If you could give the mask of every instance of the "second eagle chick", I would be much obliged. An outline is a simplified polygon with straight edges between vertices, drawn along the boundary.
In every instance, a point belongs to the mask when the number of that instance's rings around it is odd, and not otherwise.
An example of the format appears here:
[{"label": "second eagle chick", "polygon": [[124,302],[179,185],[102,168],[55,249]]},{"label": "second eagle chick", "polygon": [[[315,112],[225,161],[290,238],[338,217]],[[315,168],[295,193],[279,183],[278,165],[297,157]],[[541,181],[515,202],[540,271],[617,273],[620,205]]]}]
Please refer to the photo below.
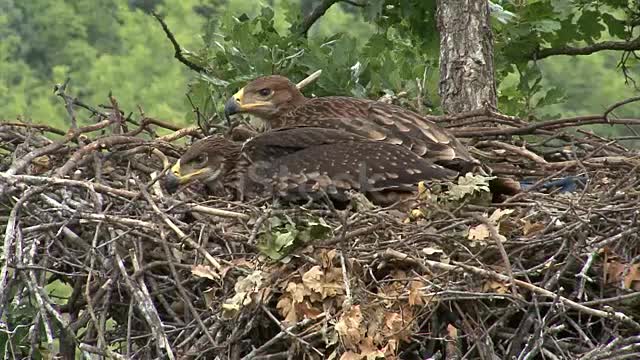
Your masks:
[{"label": "second eagle chick", "polygon": [[348,200],[347,192],[352,191],[363,193],[378,205],[386,206],[415,193],[417,182],[438,179],[452,179],[457,173],[420,157],[404,147],[376,141],[354,134],[332,129],[309,127],[295,127],[278,129],[261,134],[243,144],[218,136],[209,137],[198,141],[188,148],[168,174],[165,185],[170,192],[174,192],[182,184],[197,180],[210,184],[221,183],[226,188],[234,191],[238,200],[262,197],[278,197],[290,201],[312,199],[326,193],[332,200],[343,201]]}]

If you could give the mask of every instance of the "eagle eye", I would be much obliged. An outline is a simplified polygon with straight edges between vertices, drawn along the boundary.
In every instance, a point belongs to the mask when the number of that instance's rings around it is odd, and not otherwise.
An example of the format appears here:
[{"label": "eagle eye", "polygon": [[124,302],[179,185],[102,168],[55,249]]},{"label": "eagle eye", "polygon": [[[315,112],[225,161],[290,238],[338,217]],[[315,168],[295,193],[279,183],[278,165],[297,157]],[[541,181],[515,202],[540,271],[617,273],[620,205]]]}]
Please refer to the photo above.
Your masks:
[{"label": "eagle eye", "polygon": [[258,91],[259,95],[265,97],[270,95],[272,91],[268,88],[263,88]]},{"label": "eagle eye", "polygon": [[207,155],[205,154],[199,154],[194,160],[194,162],[198,165],[203,166],[207,161]]}]

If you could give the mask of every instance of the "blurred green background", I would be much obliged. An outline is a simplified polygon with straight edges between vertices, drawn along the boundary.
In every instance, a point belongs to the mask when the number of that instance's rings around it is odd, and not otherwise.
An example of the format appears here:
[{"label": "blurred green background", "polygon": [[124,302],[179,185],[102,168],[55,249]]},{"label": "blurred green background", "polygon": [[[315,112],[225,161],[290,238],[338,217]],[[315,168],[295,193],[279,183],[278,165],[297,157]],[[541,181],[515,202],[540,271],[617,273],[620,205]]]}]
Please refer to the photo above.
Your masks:
[{"label": "blurred green background", "polygon": [[[248,35],[266,42],[269,49],[286,48],[291,25],[313,7],[314,0],[247,1],[243,0],[57,0],[0,0],[0,120],[11,121],[17,118],[64,128],[68,126],[67,116],[61,99],[53,94],[54,84],[63,82],[68,75],[71,79],[70,92],[90,104],[105,104],[110,90],[125,110],[136,112],[140,105],[149,116],[179,124],[192,124],[191,108],[185,94],[202,79],[175,59],[172,47],[156,20],[148,13],[152,9],[161,13],[183,47],[194,52],[193,59],[214,69],[218,78],[205,81],[221,93],[211,99],[214,109],[230,88],[267,69],[258,65],[244,75],[232,47],[258,47],[248,37],[241,37],[245,25],[233,17],[251,18],[264,15],[263,7],[274,8],[271,26],[282,36],[282,42],[273,46],[279,39]],[[407,35],[403,27],[412,26],[411,20],[394,22],[393,17],[374,18],[367,10],[338,3],[309,32],[311,46],[306,44],[303,66],[286,65],[284,71],[298,80],[323,66],[325,82],[309,90],[320,95],[338,91],[359,96],[378,96],[381,92],[415,91],[415,75],[424,75],[432,102],[433,111],[437,113],[437,34],[433,35],[433,24],[425,21],[424,29],[411,29],[412,35]],[[541,73],[539,95],[543,96],[546,89],[557,88],[559,95],[548,101],[532,106],[523,100],[522,74],[509,67],[509,58],[496,56],[502,110],[515,115],[532,115],[538,118],[562,117],[602,113],[610,104],[640,94],[631,83],[627,83],[619,67],[620,53],[605,51],[583,57],[561,56],[548,58],[538,62]],[[348,68],[358,62],[370,71],[365,84],[353,80],[358,69]],[[500,40],[510,25],[496,23],[496,48],[501,49]],[[640,117],[640,105],[633,104],[622,110],[621,115]],[[346,54],[344,61],[328,62],[323,56],[339,59],[339,50],[356,54]],[[272,58],[260,59],[265,63],[281,60],[292,53],[276,54]],[[332,47],[332,53],[322,53],[322,48],[332,41],[340,43]],[[385,57],[383,53],[396,45],[396,55]],[[388,78],[394,69],[401,69],[396,78]],[[626,132],[603,127],[602,132]],[[547,16],[541,13],[532,15],[527,20]],[[254,22],[251,26],[261,27],[266,32],[265,25]],[[264,56],[252,52],[245,57]],[[226,56],[224,62],[218,57],[221,52]],[[406,71],[407,64],[417,64]],[[335,37],[342,32],[347,37]],[[371,60],[364,57],[371,53]]]}]

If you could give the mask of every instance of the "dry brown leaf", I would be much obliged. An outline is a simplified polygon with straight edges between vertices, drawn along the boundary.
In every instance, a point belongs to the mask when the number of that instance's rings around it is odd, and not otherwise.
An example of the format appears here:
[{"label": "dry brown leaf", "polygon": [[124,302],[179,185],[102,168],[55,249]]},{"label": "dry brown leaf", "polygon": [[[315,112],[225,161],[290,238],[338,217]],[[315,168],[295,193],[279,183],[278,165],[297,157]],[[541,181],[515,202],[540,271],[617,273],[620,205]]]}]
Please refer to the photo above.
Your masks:
[{"label": "dry brown leaf", "polygon": [[236,293],[233,297],[226,299],[222,305],[223,310],[225,310],[228,316],[232,316],[237,311],[244,306],[250,305],[253,301],[254,295],[261,290],[263,281],[263,274],[261,270],[256,270],[247,276],[239,279],[234,285],[234,289]]},{"label": "dry brown leaf", "polygon": [[191,271],[192,274],[198,277],[202,277],[207,278],[212,280],[216,280],[220,278],[220,277],[212,266],[200,265],[194,265],[196,266],[192,266]]},{"label": "dry brown leaf", "polygon": [[301,284],[293,282],[290,282],[287,286],[286,290],[290,295],[293,301],[298,303],[303,301],[304,297],[309,295],[311,294],[308,288]]},{"label": "dry brown leaf", "polygon": [[532,235],[543,230],[545,227],[545,225],[539,222],[533,223],[530,222],[525,220],[524,222],[523,231],[523,235],[525,236]]},{"label": "dry brown leaf", "polygon": [[502,282],[492,280],[485,282],[482,287],[482,291],[485,292],[490,292],[498,294],[505,294],[509,292],[509,290],[508,285]]},{"label": "dry brown leaf", "polygon": [[289,296],[283,295],[279,300],[276,306],[277,309],[284,318],[283,322],[289,325],[294,324],[298,322],[298,318],[293,301]]},{"label": "dry brown leaf", "polygon": [[353,305],[350,309],[346,311],[341,315],[340,320],[336,323],[335,328],[342,340],[345,346],[350,349],[356,349],[357,345],[361,342],[365,332],[362,322],[363,318],[361,311],[360,305]]},{"label": "dry brown leaf", "polygon": [[406,271],[394,269],[395,270],[392,270],[390,274],[392,278],[404,279],[408,277]]},{"label": "dry brown leaf", "polygon": [[344,353],[343,353],[339,360],[359,360],[363,358],[363,356],[352,351],[348,351]]},{"label": "dry brown leaf", "polygon": [[482,241],[488,239],[490,236],[490,232],[488,227],[484,224],[480,224],[478,225],[470,228],[469,230],[468,239],[478,241]]},{"label": "dry brown leaf", "polygon": [[385,356],[384,351],[381,351],[378,347],[374,345],[373,338],[366,336],[362,341],[359,346],[360,350],[360,355],[364,357],[368,360],[375,360],[379,358],[384,358]]},{"label": "dry brown leaf", "polygon": [[378,290],[379,294],[383,297],[382,301],[387,307],[391,307],[398,303],[397,302],[396,299],[403,295],[405,285],[399,281],[395,282],[387,283],[381,286]]},{"label": "dry brown leaf", "polygon": [[383,332],[386,338],[401,340],[408,340],[412,333],[411,327],[409,323],[413,317],[412,312],[407,306],[402,309],[402,313],[393,312],[389,312],[385,314],[385,320],[384,318],[385,328]]},{"label": "dry brown leaf", "polygon": [[624,280],[624,284],[625,288],[630,289],[636,291],[640,291],[640,264],[635,264],[633,265],[632,265]]},{"label": "dry brown leaf", "polygon": [[624,270],[624,264],[618,261],[608,261],[604,263],[604,268],[603,268],[606,281],[607,284],[615,283],[619,283],[622,277]]},{"label": "dry brown leaf", "polygon": [[388,330],[387,334],[392,334],[402,329],[404,322],[401,314],[393,312],[390,312],[385,314],[385,325]]},{"label": "dry brown leaf", "polygon": [[[480,224],[476,226],[470,227],[468,235],[468,239],[483,242],[490,237],[490,232],[489,227],[485,224]],[[498,233],[500,228],[500,220],[504,217],[514,212],[514,209],[500,209],[498,208],[490,215],[488,219],[490,223],[496,226]],[[506,237],[500,236],[500,241],[506,241]]]},{"label": "dry brown leaf", "polygon": [[[612,284],[615,286],[619,286],[621,281],[624,289],[630,289],[636,291],[640,291],[640,264],[634,264],[627,270],[628,265],[617,260],[612,260],[605,262],[604,271],[605,272],[606,284]],[[626,276],[624,271],[628,271]],[[617,258],[616,256],[611,258]]]},{"label": "dry brown leaf", "polygon": [[410,281],[409,288],[409,297],[408,301],[410,306],[419,305],[424,305],[425,303],[423,297],[422,289],[425,285],[422,281]]},{"label": "dry brown leaf", "polygon": [[239,258],[231,260],[231,263],[235,265],[235,267],[244,267],[250,269],[255,269],[256,265],[256,264],[244,258]]},{"label": "dry brown leaf", "polygon": [[502,209],[498,208],[493,212],[489,218],[489,220],[492,224],[497,225],[503,217],[504,217],[514,212],[514,209]]},{"label": "dry brown leaf", "polygon": [[322,314],[323,310],[319,307],[313,306],[313,304],[308,301],[303,301],[303,302],[297,305],[296,308],[296,312],[302,315],[304,319],[310,318],[314,318],[321,314]]},{"label": "dry brown leaf", "polygon": [[294,323],[301,318],[309,318],[314,317],[322,313],[322,309],[314,305],[315,300],[319,300],[315,294],[313,293],[303,284],[293,282],[289,282],[284,290],[284,294],[280,299],[277,305],[277,308],[288,323]]},{"label": "dry brown leaf", "polygon": [[337,249],[333,249],[328,251],[324,250],[323,249],[320,255],[322,266],[322,268],[327,269],[332,267],[333,265],[333,260],[335,257],[337,253]]},{"label": "dry brown leaf", "polygon": [[39,175],[51,169],[51,159],[48,155],[44,155],[35,158],[31,160],[30,174],[34,175]]},{"label": "dry brown leaf", "polygon": [[384,340],[381,330],[383,326],[384,316],[385,312],[383,307],[379,306],[375,306],[377,307],[367,309],[367,333],[369,336],[373,336],[374,343],[378,345],[382,345]]},{"label": "dry brown leaf", "polygon": [[385,353],[385,359],[388,360],[395,360],[397,359],[397,355],[398,341],[394,339],[392,339],[388,341],[387,345],[383,348]]},{"label": "dry brown leaf", "polygon": [[324,271],[317,264],[304,274],[302,278],[303,284],[311,290],[320,295],[321,299],[324,299],[328,297],[333,297],[339,294],[343,294],[344,292],[342,277],[342,268],[331,268]]}]

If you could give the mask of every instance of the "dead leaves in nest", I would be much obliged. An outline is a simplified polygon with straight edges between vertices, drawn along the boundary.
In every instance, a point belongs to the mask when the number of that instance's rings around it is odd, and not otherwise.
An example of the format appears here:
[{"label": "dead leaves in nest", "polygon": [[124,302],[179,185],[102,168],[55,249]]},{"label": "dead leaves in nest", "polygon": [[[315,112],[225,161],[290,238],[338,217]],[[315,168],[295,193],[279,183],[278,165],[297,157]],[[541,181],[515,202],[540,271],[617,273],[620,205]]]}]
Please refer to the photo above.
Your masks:
[{"label": "dead leaves in nest", "polygon": [[601,251],[601,255],[603,255],[603,263],[604,281],[606,285],[611,285],[625,289],[636,291],[640,291],[640,263],[630,264],[620,257],[616,255],[609,249],[606,248]]},{"label": "dead leaves in nest", "polygon": [[523,220],[524,226],[523,224],[522,232],[525,237],[529,237],[534,235],[545,229],[545,225],[543,223],[537,222],[533,222],[533,223],[527,220]]},{"label": "dead leaves in nest", "polygon": [[347,350],[339,356],[339,360],[358,359],[375,359],[379,358],[394,359],[398,344],[404,340],[408,340],[416,325],[413,320],[415,316],[414,312],[416,308],[420,308],[429,301],[424,293],[425,283],[418,280],[407,280],[407,274],[401,271],[391,273],[392,278],[403,279],[384,283],[378,290],[379,301],[371,303],[364,302],[354,305],[345,302],[346,292],[343,276],[342,267],[334,265],[337,250],[321,251],[319,255],[320,264],[312,266],[298,277],[291,280],[282,286],[283,292],[277,303],[277,310],[285,319],[283,325],[289,326],[305,319],[316,318],[323,313],[338,314],[336,323],[324,322],[322,331],[327,348],[339,342],[343,345],[335,348],[333,354],[328,357],[337,359],[340,351]]},{"label": "dead leaves in nest", "polygon": [[[472,227],[469,230],[467,238],[473,242],[483,245],[488,243],[491,238],[491,233],[489,228],[487,224],[482,223]],[[488,221],[495,227],[498,232],[498,236],[503,243],[506,239],[501,233],[501,220],[514,212],[514,209],[502,209],[498,208],[489,216]]]},{"label": "dead leaves in nest", "polygon": [[[425,293],[426,283],[420,279],[414,278],[404,271],[397,270],[391,272],[389,278],[398,280],[381,282],[376,295],[358,294],[352,299],[356,304],[346,301],[346,292],[342,267],[337,258],[337,250],[321,250],[315,257],[318,261],[317,265],[303,268],[299,273],[280,285],[281,292],[276,305],[277,310],[284,319],[282,325],[290,326],[306,319],[317,319],[325,314],[327,320],[319,323],[326,347],[333,352],[328,358],[338,360],[360,359],[372,360],[382,358],[390,360],[397,359],[397,353],[400,342],[409,341],[418,324],[414,321],[418,311],[434,299]],[[255,264],[239,259],[218,271],[206,265],[199,265],[192,268],[192,275],[217,281],[227,278],[230,270],[244,272],[246,276],[240,276],[234,285],[234,294],[222,303],[223,317],[229,318],[235,315],[244,307],[262,303],[274,294],[273,284],[269,280],[272,276],[270,268],[258,269]],[[215,296],[215,289],[205,293],[205,301],[209,304],[214,304],[213,299],[206,298]],[[435,255],[441,253],[440,249],[424,249]]]},{"label": "dead leaves in nest", "polygon": [[[258,303],[262,300],[267,299],[271,292],[271,288],[267,282],[268,273],[260,270],[256,270],[254,264],[244,259],[236,259],[231,261],[231,264],[224,266],[219,272],[211,266],[205,265],[196,265],[191,267],[191,273],[195,276],[212,280],[217,281],[224,277],[231,269],[240,269],[248,275],[240,276],[234,285],[234,295],[223,302],[222,307],[224,317],[229,318],[233,316],[243,307],[251,304]],[[213,288],[208,290],[204,291],[204,298],[205,302],[208,306],[212,306],[217,302],[215,298],[215,289]]]},{"label": "dead leaves in nest", "polygon": [[485,293],[506,294],[509,293],[509,287],[508,283],[496,280],[488,280],[483,282],[481,291]]},{"label": "dead leaves in nest", "polygon": [[300,282],[290,281],[285,287],[284,292],[277,304],[277,308],[285,319],[287,325],[293,324],[303,319],[312,318],[323,312],[323,302],[328,299],[332,299],[341,301],[345,292],[343,280],[342,268],[333,266],[333,259],[336,255],[336,249],[328,251],[321,252],[322,265],[316,265],[312,267],[303,274]]},{"label": "dead leaves in nest", "polygon": [[234,315],[243,307],[267,298],[271,290],[270,286],[264,286],[267,275],[263,272],[259,270],[252,271],[252,273],[245,277],[240,277],[234,286],[235,294],[232,298],[226,299],[222,305],[223,315],[228,318],[232,317]]},{"label": "dead leaves in nest", "polygon": [[396,359],[396,352],[400,341],[407,340],[413,327],[413,313],[408,307],[402,312],[393,312],[385,311],[378,305],[364,310],[361,305],[354,305],[349,309],[345,310],[334,327],[347,351],[342,354],[340,360],[360,359],[372,360],[380,358],[391,359]]},{"label": "dead leaves in nest", "polygon": [[[375,359],[379,358],[396,359],[397,346],[403,341],[408,341],[411,335],[416,329],[417,325],[414,321],[415,309],[420,308],[427,303],[428,299],[424,293],[425,283],[418,280],[399,280],[386,283],[377,290],[380,301],[370,304],[352,305],[349,309],[344,309],[335,327],[341,341],[347,351],[341,356],[340,360],[351,359]],[[402,271],[395,271],[391,273],[391,278],[407,279],[407,274]],[[404,298],[407,301],[399,301]]]},{"label": "dead leaves in nest", "polygon": [[[532,237],[544,230],[546,226],[546,224],[525,219],[521,219],[517,220],[513,218],[515,216],[514,209],[504,209],[498,208],[493,211],[490,216],[485,213],[490,223],[495,226],[501,241],[506,241],[506,236],[517,235],[521,235],[525,237]],[[485,245],[492,242],[490,229],[486,224],[482,223],[470,227],[467,234],[467,238],[474,245]]]},{"label": "dead leaves in nest", "polygon": [[29,169],[29,173],[33,175],[40,175],[45,173],[52,168],[52,161],[51,157],[47,155],[43,155],[35,158],[31,160],[30,168]]}]

